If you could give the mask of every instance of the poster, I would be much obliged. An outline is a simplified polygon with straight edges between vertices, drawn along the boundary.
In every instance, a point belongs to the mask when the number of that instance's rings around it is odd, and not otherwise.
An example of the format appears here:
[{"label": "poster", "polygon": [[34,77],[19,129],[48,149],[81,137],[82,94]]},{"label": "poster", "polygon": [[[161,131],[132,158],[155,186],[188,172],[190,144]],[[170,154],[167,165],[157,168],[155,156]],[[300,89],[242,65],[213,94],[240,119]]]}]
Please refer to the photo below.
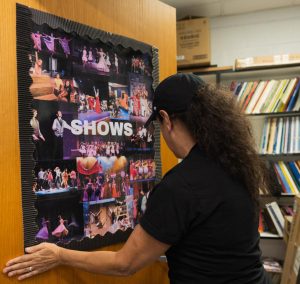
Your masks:
[{"label": "poster", "polygon": [[160,169],[159,150],[159,134],[153,125],[147,129],[143,127],[152,110],[153,88],[158,80],[158,66],[157,49],[140,42],[101,31],[17,4],[17,39],[19,118],[22,182],[23,211],[25,246],[41,242],[49,242],[76,249],[91,249],[125,240],[138,222],[146,208],[148,196],[159,176]]}]

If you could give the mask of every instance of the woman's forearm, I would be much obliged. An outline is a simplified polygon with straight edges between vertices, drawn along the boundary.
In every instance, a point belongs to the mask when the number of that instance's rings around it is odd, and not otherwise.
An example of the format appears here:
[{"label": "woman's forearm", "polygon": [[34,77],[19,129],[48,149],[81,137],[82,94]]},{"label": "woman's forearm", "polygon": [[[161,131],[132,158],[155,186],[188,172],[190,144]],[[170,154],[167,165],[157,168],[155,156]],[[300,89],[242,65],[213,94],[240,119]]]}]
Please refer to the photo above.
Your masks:
[{"label": "woman's forearm", "polygon": [[74,267],[82,269],[89,272],[100,274],[112,275],[117,276],[126,276],[130,274],[130,268],[126,265],[126,261],[122,261],[118,252],[106,251],[84,252],[71,250],[60,248],[60,264]]}]

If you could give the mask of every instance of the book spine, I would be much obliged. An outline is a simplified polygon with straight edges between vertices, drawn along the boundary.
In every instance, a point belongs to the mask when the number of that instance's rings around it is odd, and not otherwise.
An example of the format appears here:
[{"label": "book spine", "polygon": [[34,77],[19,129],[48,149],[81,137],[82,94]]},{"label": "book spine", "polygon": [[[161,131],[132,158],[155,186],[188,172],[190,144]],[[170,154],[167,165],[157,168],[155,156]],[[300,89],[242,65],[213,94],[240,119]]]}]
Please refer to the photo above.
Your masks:
[{"label": "book spine", "polygon": [[283,235],[283,226],[281,226],[280,222],[277,216],[276,215],[274,210],[270,204],[266,204],[267,209],[272,220],[274,224],[279,236],[282,237]]},{"label": "book spine", "polygon": [[298,186],[298,190],[300,187],[300,173],[295,163],[296,162],[289,162],[288,165],[289,163],[289,168],[290,168],[293,175],[294,176]]},{"label": "book spine", "polygon": [[275,171],[277,175],[279,178],[279,182],[282,186],[284,192],[286,193],[293,194],[292,190],[291,190],[289,185],[281,169],[277,163],[275,163],[274,166]]},{"label": "book spine", "polygon": [[291,98],[286,111],[292,111],[296,103],[296,101],[299,96],[300,82],[299,78],[298,77],[298,82]]}]

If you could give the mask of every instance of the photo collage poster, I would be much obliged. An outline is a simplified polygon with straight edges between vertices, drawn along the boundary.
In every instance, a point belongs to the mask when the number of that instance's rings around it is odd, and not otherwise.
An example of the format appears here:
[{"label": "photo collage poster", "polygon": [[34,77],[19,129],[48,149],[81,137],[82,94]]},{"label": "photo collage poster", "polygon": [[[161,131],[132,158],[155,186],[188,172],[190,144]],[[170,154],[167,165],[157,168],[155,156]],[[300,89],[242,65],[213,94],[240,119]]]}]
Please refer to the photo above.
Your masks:
[{"label": "photo collage poster", "polygon": [[[30,140],[33,146],[32,157],[34,164],[32,171],[32,197],[34,201],[36,227],[33,242],[51,242],[67,247],[71,242],[73,247],[82,242],[88,244],[89,240],[98,239],[91,247],[96,247],[124,240],[138,223],[146,209],[148,196],[154,186],[156,178],[156,162],[154,156],[154,125],[147,128],[142,127],[152,112],[153,88],[153,53],[145,52],[130,46],[125,47],[120,44],[113,44],[106,35],[105,40],[81,35],[75,32],[67,31],[60,27],[53,27],[46,23],[37,23],[32,21],[27,33],[29,46],[27,50],[29,90],[31,96],[29,125],[31,129]],[[89,244],[80,248],[91,248]]]}]

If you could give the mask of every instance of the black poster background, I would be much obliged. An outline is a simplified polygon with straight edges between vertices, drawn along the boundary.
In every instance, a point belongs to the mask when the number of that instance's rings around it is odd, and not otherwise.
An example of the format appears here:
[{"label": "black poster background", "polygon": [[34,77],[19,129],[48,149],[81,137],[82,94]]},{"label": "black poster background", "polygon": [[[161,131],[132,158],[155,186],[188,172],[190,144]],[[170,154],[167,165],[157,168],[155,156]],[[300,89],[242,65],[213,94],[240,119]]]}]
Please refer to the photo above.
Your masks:
[{"label": "black poster background", "polygon": [[[134,203],[142,200],[140,194],[146,194],[161,177],[159,126],[151,129],[154,143],[140,138],[143,132],[142,125],[150,114],[152,96],[159,79],[158,66],[158,49],[138,41],[106,32],[21,5],[17,3],[17,59],[19,118],[19,135],[21,155],[21,176],[24,234],[24,247],[44,241],[52,242],[71,249],[89,250],[126,240],[138,221],[137,216],[128,214],[128,208],[132,208]],[[65,128],[63,132],[62,156],[58,155],[58,146],[53,128],[57,111],[61,111],[63,120],[73,127],[71,131]],[[79,135],[74,135],[74,119],[78,124],[96,125],[95,129]],[[54,170],[57,166],[62,171],[67,168],[69,176],[56,180]],[[113,135],[110,123],[124,127],[121,136]],[[39,172],[44,173],[48,168],[53,175],[53,182],[48,174],[49,180],[38,179]],[[38,142],[34,142],[34,127],[40,129],[44,142],[39,135]],[[134,100],[135,93],[144,94],[143,104]],[[33,34],[40,36],[42,45],[34,46]],[[95,195],[96,184],[100,184],[102,195]],[[37,109],[38,128],[33,117],[33,109]],[[127,220],[121,218],[125,203]],[[51,51],[51,36],[54,40],[56,49]],[[132,131],[124,135],[125,123]],[[105,183],[108,189],[105,197],[103,188]],[[89,166],[96,161],[97,170]],[[36,236],[45,235],[45,229],[48,237],[44,239]],[[65,90],[70,82],[71,88],[69,93]],[[76,174],[76,179],[71,179],[73,170]],[[97,128],[99,122],[103,123],[102,128]],[[62,45],[69,40],[65,50]],[[108,219],[111,225],[105,228]],[[41,58],[41,69],[37,64]],[[135,60],[142,63],[132,64]],[[149,171],[155,167],[155,173]],[[55,90],[55,85],[62,86]],[[116,184],[123,186],[116,189]],[[94,196],[89,191],[92,187]],[[58,73],[60,78],[54,79]]]}]

